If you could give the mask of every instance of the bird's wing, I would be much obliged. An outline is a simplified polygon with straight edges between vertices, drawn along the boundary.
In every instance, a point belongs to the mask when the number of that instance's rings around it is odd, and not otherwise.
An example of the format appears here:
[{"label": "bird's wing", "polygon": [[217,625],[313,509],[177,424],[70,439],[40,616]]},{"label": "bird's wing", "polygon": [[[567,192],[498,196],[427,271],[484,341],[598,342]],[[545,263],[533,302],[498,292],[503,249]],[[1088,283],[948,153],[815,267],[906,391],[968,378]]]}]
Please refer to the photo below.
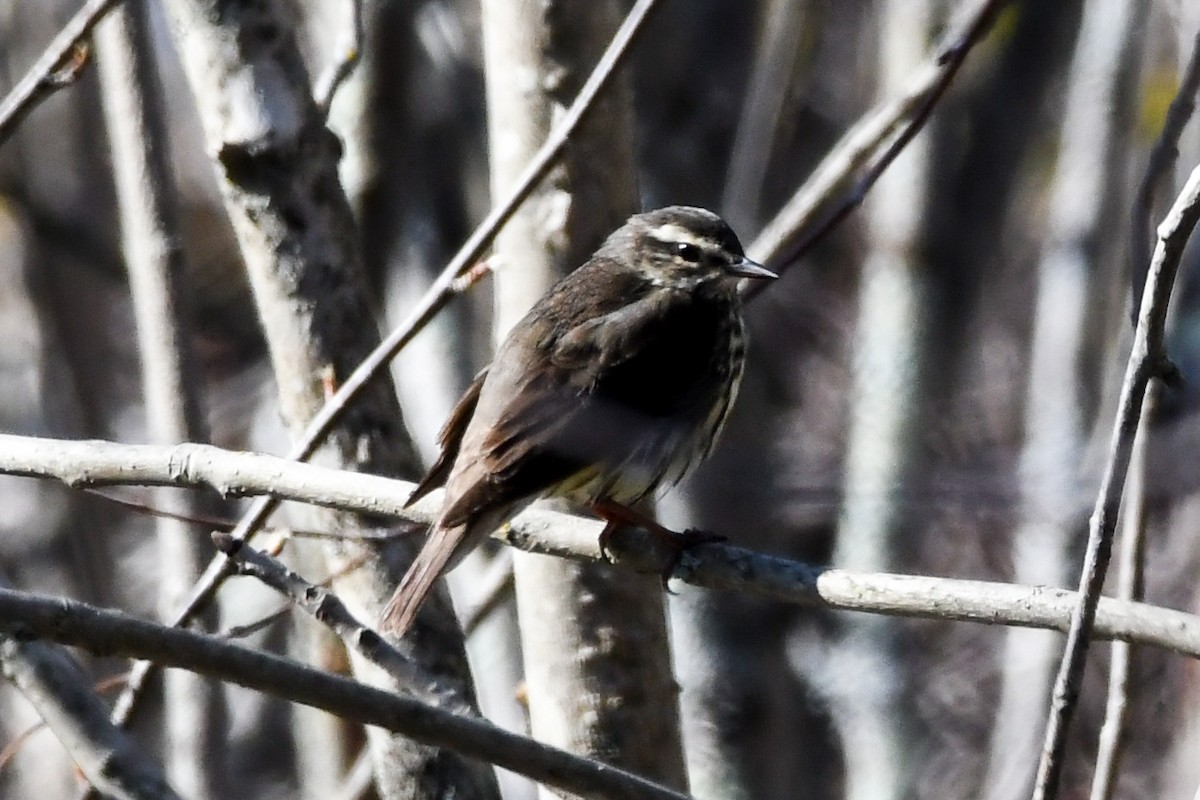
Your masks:
[{"label": "bird's wing", "polygon": [[474,379],[455,405],[439,434],[440,453],[438,458],[418,484],[404,506],[409,507],[434,489],[445,484],[455,461],[460,451],[463,438],[470,420],[474,414],[479,400],[481,389],[489,370],[485,367]]},{"label": "bird's wing", "polygon": [[[456,464],[447,487],[450,504],[443,513],[441,525],[462,525],[482,510],[540,494],[587,473],[599,462],[620,463],[643,444],[651,426],[658,426],[658,407],[646,414],[637,404],[643,378],[668,369],[677,370],[691,347],[677,347],[661,334],[676,327],[674,312],[691,304],[686,293],[656,292],[609,313],[581,321],[553,342],[507,348],[498,355],[462,444],[463,463]],[[510,341],[538,342],[537,333]],[[688,379],[678,384],[686,388],[694,382]]]}]

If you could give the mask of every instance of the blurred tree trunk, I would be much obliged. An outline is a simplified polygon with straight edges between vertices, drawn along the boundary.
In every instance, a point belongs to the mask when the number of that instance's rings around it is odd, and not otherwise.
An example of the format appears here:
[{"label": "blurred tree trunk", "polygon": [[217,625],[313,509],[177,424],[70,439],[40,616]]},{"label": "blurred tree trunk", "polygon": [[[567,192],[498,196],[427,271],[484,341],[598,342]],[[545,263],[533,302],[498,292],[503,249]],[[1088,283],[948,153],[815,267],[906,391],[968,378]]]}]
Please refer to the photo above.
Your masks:
[{"label": "blurred tree trunk", "polygon": [[[182,239],[178,221],[177,194],[169,163],[167,121],[153,45],[148,5],[136,3],[115,10],[96,30],[106,123],[111,147],[126,261],[137,326],[148,434],[155,443],[208,442],[210,438],[202,401],[203,385],[191,340],[190,306],[186,300]],[[218,683],[184,671],[172,670],[163,675],[166,761],[169,775],[185,796],[199,799],[222,797],[226,758],[226,718],[223,689]],[[177,519],[156,519],[160,617],[169,619],[184,600],[210,557],[211,547],[199,527]],[[215,505],[207,496],[164,489],[154,492],[155,506],[186,518],[212,514]],[[218,620],[215,606],[202,616],[204,628],[216,631]]]},{"label": "blurred tree trunk", "polygon": [[[329,384],[338,385],[380,340],[367,294],[353,217],[335,171],[338,149],[310,95],[311,84],[283,9],[274,3],[245,5],[214,0],[171,0],[166,5],[173,18],[177,40],[221,176],[225,201],[237,232],[268,341],[285,420],[295,437],[324,404]],[[368,384],[313,460],[383,475],[412,476],[418,471],[394,393],[382,380]],[[377,785],[384,798],[495,797],[495,778],[490,768],[373,728],[367,732],[374,748]],[[326,551],[338,593],[361,619],[375,619],[399,579],[417,542],[406,540],[371,546],[347,541],[328,545]],[[401,646],[433,673],[470,696],[468,671],[457,626],[442,592]],[[345,531],[376,524],[377,520],[313,509],[307,523],[320,530]],[[355,671],[367,682],[399,690],[382,672],[356,660]]]},{"label": "blurred tree trunk", "polygon": [[[1117,198],[1125,197],[1126,166],[1117,147],[1116,125],[1127,117],[1122,106],[1129,101],[1130,76],[1136,74],[1139,56],[1135,4],[1127,0],[1092,0],[1086,4],[1068,84],[1055,175],[1050,198],[1047,238],[1040,260],[1025,413],[1025,437],[1019,468],[1022,519],[1013,539],[1013,581],[1026,584],[1060,586],[1070,583],[1087,491],[1080,481],[1088,396],[1101,387],[1084,387],[1084,364],[1103,348],[1104,337],[1086,337],[1087,314],[1105,294],[1099,262],[1106,252],[1120,252],[1110,236]],[[1013,629],[1006,631],[1000,701],[993,729],[983,791],[988,800],[1008,800],[1026,796],[1031,789],[1047,701],[1058,660],[1061,637],[1047,632]]]},{"label": "blurred tree trunk", "polygon": [[[676,687],[671,672],[662,592],[653,577],[616,574],[603,566],[517,552],[513,560],[532,731],[537,738],[609,762],[675,787],[684,785]],[[560,275],[584,262],[604,237],[636,209],[630,97],[622,86],[601,101],[559,165],[501,233],[496,244],[496,335],[501,338]],[[609,0],[577,6],[528,0],[485,0],[483,22],[494,196],[507,191],[577,92],[619,23],[620,4]]]},{"label": "blurred tree trunk", "polygon": [[[479,108],[458,101],[464,97],[483,97],[482,73],[469,60],[468,45],[478,45],[467,26],[478,12],[475,0],[444,4],[389,0],[367,4],[362,62],[337,95],[331,108],[330,127],[340,135],[346,152],[339,167],[362,232],[365,268],[384,299],[386,325],[401,324],[451,256],[451,249],[467,232],[462,210],[486,206],[489,192],[483,135],[463,136],[483,119]],[[487,336],[472,336],[473,320],[485,315],[471,314],[481,292],[444,308],[394,359],[391,370],[405,419],[424,464],[431,464],[438,454],[437,434],[457,398],[471,378],[472,345],[487,341]],[[508,601],[499,605],[467,633],[467,650],[480,709],[489,720],[508,729],[524,733],[527,715],[515,691],[522,677],[515,607]],[[486,587],[498,545],[489,542],[468,555],[447,580],[458,609],[477,607],[480,587]],[[500,789],[508,800],[534,796],[534,784],[521,776],[499,770]],[[316,29],[322,53],[336,53],[337,26]]]},{"label": "blurred tree trunk", "polygon": [[[903,500],[911,485],[915,438],[928,355],[928,272],[922,247],[923,216],[929,182],[929,137],[916,138],[882,177],[865,202],[869,244],[861,278],[850,406],[844,494],[832,564],[845,569],[885,571],[895,569],[897,544],[906,524]],[[910,796],[913,781],[912,712],[905,690],[911,679],[900,656],[898,622],[880,617],[843,616],[831,647],[824,652],[803,654],[800,661],[814,686],[828,704],[845,761],[846,797],[850,800],[896,800]],[[914,0],[887,0],[881,4],[877,23],[880,40],[878,96],[888,98],[900,91],[907,77],[925,60],[930,44],[933,4]]]},{"label": "blurred tree trunk", "polygon": [[[0,316],[0,429],[34,433],[69,431],[71,435],[82,435],[82,415],[71,374],[50,315],[38,301],[33,285],[38,265],[29,228],[16,204],[6,197],[0,203],[0,293],[5,311]],[[76,567],[75,559],[63,559],[63,552],[70,553],[71,519],[79,512],[73,494],[58,487],[7,477],[0,480],[0,563],[18,579],[15,583],[68,593],[80,591],[71,569],[64,569],[64,560]],[[72,774],[74,767],[58,740],[45,736],[32,738],[14,754],[8,769],[0,773],[0,795],[15,797],[67,797],[78,785]],[[8,741],[42,722],[39,715],[7,680],[0,683],[0,735]]]},{"label": "blurred tree trunk", "polygon": [[796,45],[814,22],[808,0],[765,0],[762,4],[756,42],[754,63],[732,146],[720,211],[733,228],[744,235],[762,224],[760,206],[776,139],[785,110],[790,110],[788,98],[795,87],[794,77],[803,48]]}]

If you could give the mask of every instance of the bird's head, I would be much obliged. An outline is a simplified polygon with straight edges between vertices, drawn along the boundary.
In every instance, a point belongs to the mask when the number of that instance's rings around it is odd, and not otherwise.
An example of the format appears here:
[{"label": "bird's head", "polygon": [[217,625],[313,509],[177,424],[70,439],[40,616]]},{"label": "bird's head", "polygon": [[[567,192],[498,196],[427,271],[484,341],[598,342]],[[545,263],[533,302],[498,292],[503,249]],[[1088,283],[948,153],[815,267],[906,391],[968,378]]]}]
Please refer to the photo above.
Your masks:
[{"label": "bird's head", "polygon": [[731,290],[741,278],[772,279],[778,276],[746,257],[742,245],[728,224],[719,216],[702,208],[683,206],[671,206],[632,216],[624,226],[612,234],[600,253],[618,259],[643,272],[656,284],[687,289],[703,285],[724,284]]}]

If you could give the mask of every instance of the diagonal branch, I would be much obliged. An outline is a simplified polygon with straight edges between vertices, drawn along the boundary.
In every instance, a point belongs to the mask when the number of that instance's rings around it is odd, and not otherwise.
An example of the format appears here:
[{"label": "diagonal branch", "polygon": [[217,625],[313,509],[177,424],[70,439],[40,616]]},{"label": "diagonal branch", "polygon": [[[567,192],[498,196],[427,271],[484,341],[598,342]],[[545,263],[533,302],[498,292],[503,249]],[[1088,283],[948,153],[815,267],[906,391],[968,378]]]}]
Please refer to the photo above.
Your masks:
[{"label": "diagonal branch", "polygon": [[240,574],[254,577],[291,600],[299,607],[327,626],[350,647],[397,679],[406,689],[427,702],[460,713],[471,713],[471,702],[460,695],[455,688],[433,676],[418,663],[401,652],[387,640],[355,618],[339,597],[331,590],[308,581],[266,553],[255,549],[225,533],[214,533],[212,539],[217,548],[235,563]]},{"label": "diagonal branch", "polygon": [[[795,262],[860,205],[871,187],[925,124],[972,49],[990,29],[997,15],[1012,0],[980,0],[959,17],[926,63],[911,80],[908,91],[872,110],[843,136],[803,185],[758,235],[748,249],[758,259],[781,269]],[[830,209],[830,202],[840,194],[841,200]]]},{"label": "diagonal branch", "polygon": [[[1154,201],[1179,156],[1178,146],[1184,128],[1194,112],[1196,95],[1200,87],[1200,36],[1198,32],[1178,90],[1169,107],[1162,130],[1152,150],[1133,208],[1130,243],[1130,259],[1133,293],[1132,313],[1136,314],[1152,254],[1150,242]],[[1144,594],[1145,540],[1148,521],[1146,469],[1150,447],[1148,432],[1157,411],[1161,387],[1152,382],[1147,388],[1138,434],[1131,457],[1130,474],[1125,492],[1116,596],[1127,600],[1141,600]],[[1112,643],[1105,717],[1097,745],[1097,755],[1090,796],[1092,800],[1111,800],[1115,793],[1119,766],[1127,739],[1126,728],[1132,693],[1137,689],[1132,678],[1133,647],[1128,642]]]},{"label": "diagonal branch", "polygon": [[1133,346],[1124,377],[1110,449],[1100,490],[1089,524],[1089,535],[1075,608],[1072,613],[1066,648],[1056,680],[1034,792],[1034,800],[1053,800],[1057,795],[1063,766],[1067,732],[1076,707],[1101,592],[1111,556],[1119,508],[1148,382],[1156,377],[1171,378],[1177,375],[1165,352],[1164,331],[1170,295],[1184,248],[1200,216],[1200,167],[1195,168],[1158,231],[1158,240],[1145,287]]},{"label": "diagonal branch", "polygon": [[495,764],[572,794],[603,800],[684,800],[685,796],[619,769],[558,750],[476,718],[461,716],[345,678],[328,674],[280,656],[257,651],[216,637],[161,625],[81,603],[24,593],[0,587],[0,632],[24,639],[41,638],[86,649],[96,654],[153,660],[161,666],[181,668],[324,710],[354,722],[381,727],[428,745],[449,748],[469,757]]},{"label": "diagonal branch", "polygon": [[1183,130],[1194,112],[1197,94],[1200,90],[1200,31],[1193,40],[1192,53],[1181,77],[1179,87],[1168,108],[1161,133],[1151,151],[1134,203],[1130,242],[1130,253],[1132,269],[1132,301],[1131,308],[1132,322],[1136,326],[1152,252],[1151,235],[1154,207],[1159,191],[1179,157],[1179,143]]},{"label": "diagonal branch", "polygon": [[[69,83],[77,74],[83,63],[72,63],[82,51],[84,41],[98,22],[121,1],[119,0],[88,0],[62,29],[26,74],[0,104],[0,147],[10,138],[20,124],[37,105],[51,94]],[[55,75],[66,68],[66,80]]]}]

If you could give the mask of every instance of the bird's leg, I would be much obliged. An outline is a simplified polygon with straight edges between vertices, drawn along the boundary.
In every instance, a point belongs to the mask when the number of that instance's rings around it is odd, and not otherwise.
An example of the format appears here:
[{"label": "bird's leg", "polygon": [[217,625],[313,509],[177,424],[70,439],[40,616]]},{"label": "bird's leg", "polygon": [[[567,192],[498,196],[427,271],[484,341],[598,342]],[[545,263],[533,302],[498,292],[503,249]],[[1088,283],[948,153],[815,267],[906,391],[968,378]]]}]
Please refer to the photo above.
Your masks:
[{"label": "bird's leg", "polygon": [[607,523],[600,535],[599,544],[601,554],[611,562],[608,552],[608,545],[614,531],[624,524],[647,531],[668,547],[672,554],[660,575],[664,590],[669,591],[668,582],[684,552],[693,547],[703,544],[727,541],[727,537],[695,529],[688,529],[682,532],[674,531],[635,509],[607,498],[602,498],[591,503],[591,509]]}]

